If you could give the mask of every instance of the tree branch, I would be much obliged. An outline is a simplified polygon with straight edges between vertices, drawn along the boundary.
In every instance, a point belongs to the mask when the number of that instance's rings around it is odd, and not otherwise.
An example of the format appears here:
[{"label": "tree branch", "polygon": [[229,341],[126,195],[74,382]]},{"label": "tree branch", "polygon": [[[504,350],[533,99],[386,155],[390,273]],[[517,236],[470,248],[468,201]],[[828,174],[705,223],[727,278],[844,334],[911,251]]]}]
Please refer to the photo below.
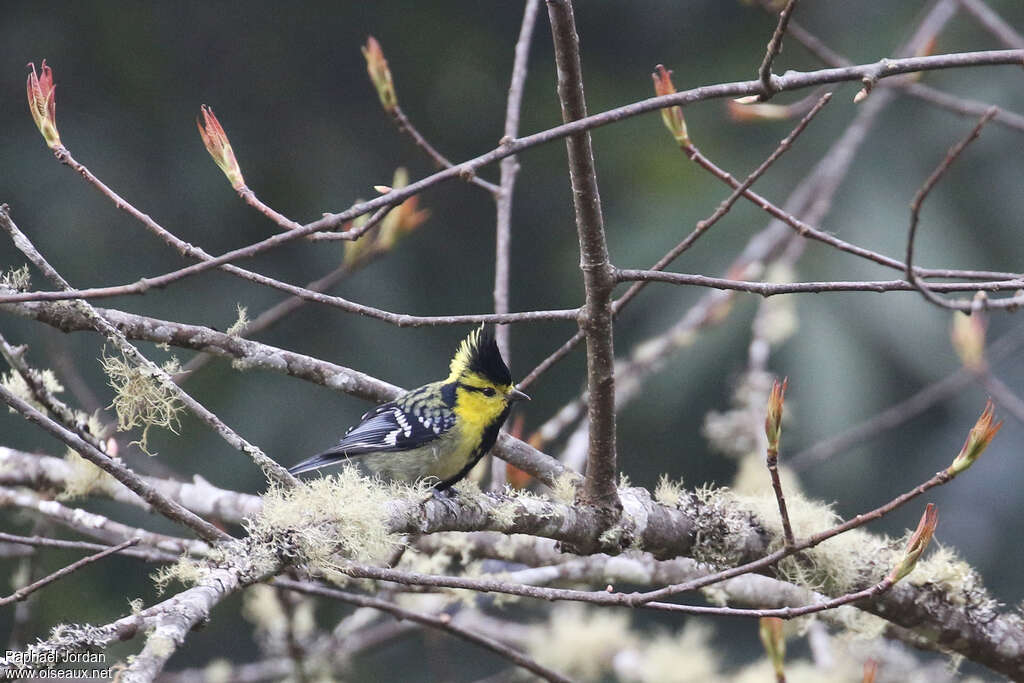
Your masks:
[{"label": "tree branch", "polygon": [[0,598],[0,606],[23,600],[36,591],[88,565],[139,543],[139,538],[128,540],[116,546],[106,548],[95,554],[81,559],[28,585],[18,589],[9,596]]},{"label": "tree branch", "polygon": [[[397,397],[403,390],[399,387],[354,370],[308,356],[224,333],[205,327],[152,318],[99,307],[98,312],[127,337],[201,351],[236,360],[235,367],[241,369],[260,369],[280,372],[366,400],[381,402]],[[501,434],[493,452],[518,468],[529,472],[549,486],[567,471],[559,462],[517,439]],[[3,310],[40,321],[67,332],[95,329],[81,312],[60,304],[39,302],[2,306]]]},{"label": "tree branch", "polygon": [[[127,341],[123,333],[113,326],[86,301],[78,300],[73,307],[79,309],[92,327],[102,334],[127,358],[143,369],[179,400],[197,417],[211,428],[230,445],[250,457],[266,476],[285,486],[295,485],[297,481],[291,474],[258,448],[247,441],[175,383],[168,373],[147,358]],[[52,267],[24,234],[19,230],[10,217],[6,206],[0,204],[0,225],[10,235],[15,246],[53,283],[64,290],[71,289],[69,283]]]},{"label": "tree branch", "polygon": [[0,385],[0,400],[29,420],[66,444],[85,458],[112,476],[131,490],[169,519],[190,529],[201,538],[211,543],[232,538],[228,535],[180,505],[162,495],[126,467],[97,449],[80,437],[45,415]]},{"label": "tree branch", "polygon": [[[547,130],[511,141],[491,151],[372,200],[358,204],[340,213],[328,215],[304,226],[225,253],[220,256],[151,278],[145,278],[137,285],[142,292],[151,287],[162,287],[175,281],[244,258],[248,258],[319,231],[335,229],[353,218],[400,202],[434,185],[452,179],[529,148],[669,106],[684,105],[711,99],[760,94],[762,86],[758,80],[704,86],[663,96],[650,98],[557,126]],[[920,71],[984,66],[1024,64],[1024,50],[1000,50],[882,60],[873,64],[827,69],[811,72],[788,72],[782,76],[773,76],[771,81],[777,92],[795,90],[830,83],[859,80],[869,76],[882,79]],[[0,303],[65,298],[62,293],[30,293],[0,295]],[[370,226],[339,232],[343,239],[358,239]],[[480,315],[471,322],[482,322],[484,317]],[[487,322],[507,322],[500,319],[488,319]],[[95,288],[100,293],[106,288]]]},{"label": "tree branch", "polygon": [[389,601],[305,582],[301,582],[288,579],[278,578],[273,583],[278,586],[306,594],[324,597],[363,607],[369,607],[387,612],[397,618],[421,624],[444,631],[489,650],[546,680],[558,683],[571,683],[571,680],[544,666],[522,653],[496,640],[452,623],[451,620],[405,609]]},{"label": "tree branch", "polygon": [[[993,106],[984,115],[966,137],[953,146],[938,166],[929,176],[915,195],[910,206],[911,210],[906,249],[905,266],[907,280],[928,301],[941,307],[953,310],[972,311],[975,307],[974,302],[964,301],[950,301],[934,293],[931,287],[919,279],[913,268],[914,247],[921,206],[933,188],[970,143],[978,138],[984,126],[994,117],[998,110]],[[1001,300],[990,304],[986,301],[982,301],[982,309],[991,306],[1018,305],[1024,301],[1024,296]]]},{"label": "tree branch", "polygon": [[[579,321],[587,346],[588,415],[590,423],[589,448],[583,498],[586,502],[605,510],[609,519],[622,507],[617,494],[615,389],[612,310],[611,297],[615,284],[614,269],[609,260],[590,135],[585,130],[566,138],[568,156],[586,299]],[[570,0],[547,0],[554,44],[558,81],[558,94],[564,121],[568,123],[587,117],[577,34]]]},{"label": "tree branch", "polygon": [[789,0],[779,14],[778,23],[768,43],[765,56],[758,70],[758,74],[763,90],[758,99],[766,102],[775,92],[772,82],[772,65],[775,58],[781,53],[783,38],[798,0]]}]

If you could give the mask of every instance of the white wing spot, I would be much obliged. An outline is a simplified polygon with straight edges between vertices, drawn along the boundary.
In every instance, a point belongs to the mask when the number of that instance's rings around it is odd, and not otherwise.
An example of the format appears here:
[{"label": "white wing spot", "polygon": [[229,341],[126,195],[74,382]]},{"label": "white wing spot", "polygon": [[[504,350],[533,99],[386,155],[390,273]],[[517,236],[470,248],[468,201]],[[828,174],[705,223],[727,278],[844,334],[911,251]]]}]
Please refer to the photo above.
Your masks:
[{"label": "white wing spot", "polygon": [[408,422],[404,414],[401,410],[396,410],[394,414],[397,422],[401,428],[406,438],[410,437],[412,433],[412,427]]}]

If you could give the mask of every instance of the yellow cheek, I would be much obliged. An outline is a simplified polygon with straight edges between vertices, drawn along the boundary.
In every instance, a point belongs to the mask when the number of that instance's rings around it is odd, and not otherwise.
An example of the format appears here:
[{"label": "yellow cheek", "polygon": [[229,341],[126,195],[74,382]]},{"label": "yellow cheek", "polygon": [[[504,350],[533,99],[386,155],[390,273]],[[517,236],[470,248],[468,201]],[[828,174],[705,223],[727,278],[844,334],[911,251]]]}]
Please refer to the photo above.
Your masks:
[{"label": "yellow cheek", "polygon": [[500,396],[488,397],[479,392],[474,392],[458,389],[457,396],[456,411],[465,430],[472,433],[480,432],[496,418],[500,415],[504,408],[504,401]]}]

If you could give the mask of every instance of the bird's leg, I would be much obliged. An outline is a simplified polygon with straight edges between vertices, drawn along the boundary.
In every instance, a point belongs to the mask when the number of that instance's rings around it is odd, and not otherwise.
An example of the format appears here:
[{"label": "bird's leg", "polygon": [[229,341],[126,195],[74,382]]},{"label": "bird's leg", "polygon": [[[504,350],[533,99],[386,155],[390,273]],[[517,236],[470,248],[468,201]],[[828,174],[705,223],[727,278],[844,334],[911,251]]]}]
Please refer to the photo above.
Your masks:
[{"label": "bird's leg", "polygon": [[431,488],[431,492],[423,501],[424,504],[431,500],[436,500],[442,504],[453,516],[457,515],[459,507],[459,501],[457,492],[452,487],[438,488]]}]

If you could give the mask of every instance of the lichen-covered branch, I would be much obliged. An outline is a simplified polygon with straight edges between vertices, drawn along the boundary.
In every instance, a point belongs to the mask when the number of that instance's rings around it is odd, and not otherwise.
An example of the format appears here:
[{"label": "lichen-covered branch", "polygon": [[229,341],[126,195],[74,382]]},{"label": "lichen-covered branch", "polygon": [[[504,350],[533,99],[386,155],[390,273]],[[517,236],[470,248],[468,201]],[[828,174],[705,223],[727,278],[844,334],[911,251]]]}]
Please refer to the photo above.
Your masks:
[{"label": "lichen-covered branch", "polygon": [[[402,391],[399,387],[354,370],[308,356],[217,331],[210,328],[132,314],[110,309],[96,308],[98,312],[128,338],[149,341],[202,351],[234,360],[234,367],[238,369],[261,369],[283,373],[367,400],[381,402],[392,399]],[[517,439],[502,433],[495,448],[495,454],[517,467],[533,474],[542,482],[552,485],[566,469],[555,460]],[[56,303],[35,302],[20,304],[0,304],[0,310],[43,322],[66,332],[91,331],[93,327],[81,312]]]},{"label": "lichen-covered branch", "polygon": [[[262,504],[259,496],[218,488],[196,474],[190,482],[146,476],[139,477],[160,494],[198,515],[236,524],[259,511]],[[51,490],[64,491],[81,476],[67,460],[44,455],[32,454],[0,446],[0,486],[24,486],[39,490]],[[150,505],[142,498],[110,477],[109,481],[96,481],[86,493],[93,495],[109,496],[112,500],[149,509]]]}]

